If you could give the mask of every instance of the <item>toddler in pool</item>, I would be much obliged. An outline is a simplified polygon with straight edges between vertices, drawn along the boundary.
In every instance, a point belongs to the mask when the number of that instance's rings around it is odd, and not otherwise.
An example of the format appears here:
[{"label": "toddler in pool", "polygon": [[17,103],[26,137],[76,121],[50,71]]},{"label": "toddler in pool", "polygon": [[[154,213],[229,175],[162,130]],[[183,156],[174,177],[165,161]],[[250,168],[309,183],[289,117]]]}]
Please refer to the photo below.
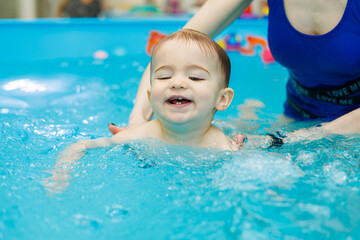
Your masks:
[{"label": "toddler in pool", "polygon": [[213,116],[217,110],[222,111],[228,108],[233,98],[234,93],[232,89],[228,87],[230,72],[230,60],[225,51],[214,41],[206,35],[191,29],[182,29],[162,39],[156,46],[153,51],[150,68],[151,74],[151,87],[148,91],[148,97],[157,119],[132,128],[127,129],[116,134],[111,138],[102,138],[91,140],[83,140],[73,144],[65,149],[59,156],[51,179],[56,181],[69,179],[66,167],[85,155],[85,149],[110,146],[114,144],[118,144],[137,139],[154,138],[170,144],[187,145],[222,149],[227,150],[238,150],[242,146],[236,142],[241,142],[232,140],[212,124]]},{"label": "toddler in pool", "polygon": [[114,144],[134,139],[149,138],[155,138],[167,143],[174,144],[208,147],[214,147],[227,150],[236,150],[240,148],[226,137],[223,132],[211,124],[216,110],[223,111],[230,105],[234,94],[232,89],[228,88],[230,72],[230,60],[226,53],[219,45],[206,35],[194,30],[186,29],[174,33],[161,40],[153,50],[150,68],[151,89],[148,90],[148,96],[157,119],[133,128],[128,129],[115,135],[111,140]]},{"label": "toddler in pool", "polygon": [[[101,138],[93,140],[83,140],[73,144],[65,149],[59,156],[51,177],[44,182],[50,192],[60,192],[70,183],[66,180],[70,178],[67,167],[75,161],[84,156],[86,149],[109,146],[115,144],[121,144],[132,140],[150,138],[154,138],[170,144],[184,145],[217,148],[224,150],[239,150],[243,141],[243,136],[238,134],[233,141],[211,123],[217,110],[222,111],[228,108],[233,98],[234,92],[228,87],[230,72],[230,60],[226,53],[219,45],[206,35],[191,29],[182,29],[162,39],[156,46],[153,51],[150,67],[151,89],[148,90],[148,97],[157,119],[142,124],[119,132],[111,138]],[[308,138],[313,129],[288,134],[287,141]],[[319,130],[330,130],[338,125],[339,120],[335,120],[329,124],[322,126]],[[271,134],[272,145],[281,145],[283,140]],[[357,120],[349,119],[350,123]],[[316,134],[318,139],[322,134]]]},{"label": "toddler in pool", "polygon": [[161,40],[153,50],[151,62],[151,87],[148,91],[148,97],[157,119],[118,133],[111,138],[103,138],[95,140],[84,140],[77,143],[79,150],[122,143],[131,140],[149,138],[156,138],[166,143],[206,147],[214,147],[226,150],[236,150],[240,147],[231,140],[220,130],[211,124],[216,110],[223,111],[231,104],[234,93],[228,86],[230,73],[230,61],[225,51],[214,41],[204,34],[191,29],[184,29],[167,36]]}]

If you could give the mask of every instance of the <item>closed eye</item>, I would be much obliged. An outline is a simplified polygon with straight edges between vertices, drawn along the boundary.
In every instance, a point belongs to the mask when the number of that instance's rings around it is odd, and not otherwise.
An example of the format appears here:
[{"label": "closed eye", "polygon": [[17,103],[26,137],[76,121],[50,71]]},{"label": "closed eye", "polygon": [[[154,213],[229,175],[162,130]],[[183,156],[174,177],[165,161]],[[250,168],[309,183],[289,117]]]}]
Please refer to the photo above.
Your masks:
[{"label": "closed eye", "polygon": [[157,79],[162,80],[167,80],[171,78],[171,76],[165,76],[163,77],[157,77]]},{"label": "closed eye", "polygon": [[189,79],[195,81],[205,80],[204,79],[204,78],[195,77],[191,77],[190,75]]}]

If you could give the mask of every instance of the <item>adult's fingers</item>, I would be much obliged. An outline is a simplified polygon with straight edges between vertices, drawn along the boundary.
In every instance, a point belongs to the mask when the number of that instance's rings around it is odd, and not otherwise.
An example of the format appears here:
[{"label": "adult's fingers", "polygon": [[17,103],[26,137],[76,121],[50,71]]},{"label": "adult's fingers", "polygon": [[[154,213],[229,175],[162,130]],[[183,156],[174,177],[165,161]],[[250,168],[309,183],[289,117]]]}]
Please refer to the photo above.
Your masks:
[{"label": "adult's fingers", "polygon": [[109,123],[108,126],[110,132],[115,135],[116,134],[119,132],[123,131],[124,130],[128,128],[126,127],[119,127],[112,123]]}]

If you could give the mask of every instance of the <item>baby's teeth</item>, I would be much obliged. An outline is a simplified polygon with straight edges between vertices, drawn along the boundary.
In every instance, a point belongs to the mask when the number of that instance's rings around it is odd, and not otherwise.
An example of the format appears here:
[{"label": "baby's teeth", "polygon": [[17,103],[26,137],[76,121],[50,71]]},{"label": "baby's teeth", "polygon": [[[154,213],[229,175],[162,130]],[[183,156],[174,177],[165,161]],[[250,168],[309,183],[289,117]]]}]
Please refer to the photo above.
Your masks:
[{"label": "baby's teeth", "polygon": [[176,102],[177,105],[181,104],[181,102]]}]

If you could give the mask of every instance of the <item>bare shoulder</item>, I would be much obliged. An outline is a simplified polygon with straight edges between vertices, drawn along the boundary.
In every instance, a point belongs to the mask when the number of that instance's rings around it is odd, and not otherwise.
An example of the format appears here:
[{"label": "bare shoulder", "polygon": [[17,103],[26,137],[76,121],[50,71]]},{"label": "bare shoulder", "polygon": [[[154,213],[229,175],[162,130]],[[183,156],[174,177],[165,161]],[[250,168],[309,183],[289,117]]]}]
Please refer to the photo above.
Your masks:
[{"label": "bare shoulder", "polygon": [[153,120],[148,122],[147,122],[137,126],[129,128],[114,135],[112,138],[113,143],[117,144],[129,141],[138,139],[151,138],[157,138],[160,131],[160,127],[157,120]]},{"label": "bare shoulder", "polygon": [[207,147],[215,147],[220,149],[233,151],[238,150],[242,147],[240,145],[236,143],[227,136],[225,135],[223,131],[219,129],[214,126],[212,126],[205,140],[206,142]]}]

